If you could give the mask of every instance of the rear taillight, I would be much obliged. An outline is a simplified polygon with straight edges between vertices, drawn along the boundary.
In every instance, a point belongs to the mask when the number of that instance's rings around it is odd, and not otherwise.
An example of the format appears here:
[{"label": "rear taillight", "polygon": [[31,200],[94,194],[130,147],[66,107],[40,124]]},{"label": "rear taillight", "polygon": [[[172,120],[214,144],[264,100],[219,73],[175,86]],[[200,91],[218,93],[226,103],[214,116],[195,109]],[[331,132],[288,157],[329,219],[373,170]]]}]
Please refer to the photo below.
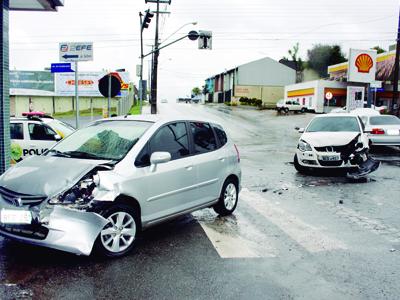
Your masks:
[{"label": "rear taillight", "polygon": [[371,132],[373,134],[385,134],[385,131],[383,129],[379,128],[373,128]]},{"label": "rear taillight", "polygon": [[237,154],[237,160],[239,164],[240,161],[240,156],[239,151],[236,145],[234,144],[235,149]]}]

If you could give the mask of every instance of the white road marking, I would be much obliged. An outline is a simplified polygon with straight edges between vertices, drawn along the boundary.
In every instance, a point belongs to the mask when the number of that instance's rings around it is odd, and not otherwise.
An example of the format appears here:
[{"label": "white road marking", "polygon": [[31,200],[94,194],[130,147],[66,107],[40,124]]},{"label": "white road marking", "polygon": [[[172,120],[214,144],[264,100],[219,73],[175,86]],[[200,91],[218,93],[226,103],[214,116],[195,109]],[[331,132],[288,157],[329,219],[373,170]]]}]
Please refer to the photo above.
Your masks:
[{"label": "white road marking", "polygon": [[328,251],[338,249],[347,249],[347,246],[341,241],[328,237],[322,230],[304,222],[299,218],[285,211],[284,209],[262,197],[257,193],[248,191],[247,189],[243,189],[240,194],[240,199],[245,202],[254,209],[265,217],[271,222],[277,226],[300,245],[312,253],[324,251]]},{"label": "white road marking", "polygon": [[278,251],[274,248],[271,245],[263,234],[241,214],[237,210],[234,215],[226,217],[218,217],[215,213],[210,210],[202,210],[202,211],[191,213],[196,218],[221,258],[248,258],[271,257],[275,257]]}]

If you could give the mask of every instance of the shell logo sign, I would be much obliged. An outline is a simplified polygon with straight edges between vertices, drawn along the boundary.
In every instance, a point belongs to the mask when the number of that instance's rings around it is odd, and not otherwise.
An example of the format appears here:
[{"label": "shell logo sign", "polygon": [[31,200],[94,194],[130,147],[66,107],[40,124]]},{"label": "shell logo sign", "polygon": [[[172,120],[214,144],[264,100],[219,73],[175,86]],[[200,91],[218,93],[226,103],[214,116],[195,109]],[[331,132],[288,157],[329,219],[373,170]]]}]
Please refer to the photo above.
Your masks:
[{"label": "shell logo sign", "polygon": [[371,56],[365,53],[358,55],[356,59],[355,64],[358,70],[358,72],[363,73],[369,73],[374,64],[372,59]]},{"label": "shell logo sign", "polygon": [[377,52],[374,50],[366,50],[350,49],[349,62],[349,66],[347,82],[351,82],[370,83],[375,81],[376,71],[376,62]]}]

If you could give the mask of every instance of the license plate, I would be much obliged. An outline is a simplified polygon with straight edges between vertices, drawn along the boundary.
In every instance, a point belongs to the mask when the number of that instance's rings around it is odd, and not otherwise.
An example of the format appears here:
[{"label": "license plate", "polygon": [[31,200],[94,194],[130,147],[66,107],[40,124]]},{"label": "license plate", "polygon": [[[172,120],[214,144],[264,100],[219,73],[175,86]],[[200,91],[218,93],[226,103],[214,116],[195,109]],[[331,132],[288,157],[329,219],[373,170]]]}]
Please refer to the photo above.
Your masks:
[{"label": "license plate", "polygon": [[32,218],[31,212],[30,211],[22,210],[13,210],[4,209],[0,210],[0,223],[7,224],[31,224]]},{"label": "license plate", "polygon": [[387,132],[388,135],[400,135],[400,130],[394,129],[388,129]]},{"label": "license plate", "polygon": [[321,156],[321,158],[320,156],[321,160],[326,161],[339,161],[340,159],[340,157],[338,156]]}]

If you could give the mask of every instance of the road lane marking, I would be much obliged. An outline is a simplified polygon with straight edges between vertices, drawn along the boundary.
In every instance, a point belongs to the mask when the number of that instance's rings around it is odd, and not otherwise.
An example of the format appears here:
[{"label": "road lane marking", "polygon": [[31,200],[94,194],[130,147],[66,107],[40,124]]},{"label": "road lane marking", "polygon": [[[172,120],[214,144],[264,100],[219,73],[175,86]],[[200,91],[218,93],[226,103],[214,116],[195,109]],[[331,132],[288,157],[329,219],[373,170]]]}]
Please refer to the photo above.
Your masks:
[{"label": "road lane marking", "polygon": [[240,194],[240,200],[244,201],[251,207],[281,229],[283,231],[291,238],[308,251],[312,253],[342,249],[347,249],[347,246],[341,241],[329,237],[318,228],[306,223],[299,218],[287,212],[280,207],[256,193],[248,191],[247,189],[243,189]]},{"label": "road lane marking", "polygon": [[250,222],[243,215],[236,211],[234,215],[225,217],[218,217],[215,213],[208,209],[192,213],[194,217],[199,223],[212,244],[221,258],[245,258],[276,257],[278,252],[275,248],[271,247],[270,243],[266,241],[266,237]]}]

